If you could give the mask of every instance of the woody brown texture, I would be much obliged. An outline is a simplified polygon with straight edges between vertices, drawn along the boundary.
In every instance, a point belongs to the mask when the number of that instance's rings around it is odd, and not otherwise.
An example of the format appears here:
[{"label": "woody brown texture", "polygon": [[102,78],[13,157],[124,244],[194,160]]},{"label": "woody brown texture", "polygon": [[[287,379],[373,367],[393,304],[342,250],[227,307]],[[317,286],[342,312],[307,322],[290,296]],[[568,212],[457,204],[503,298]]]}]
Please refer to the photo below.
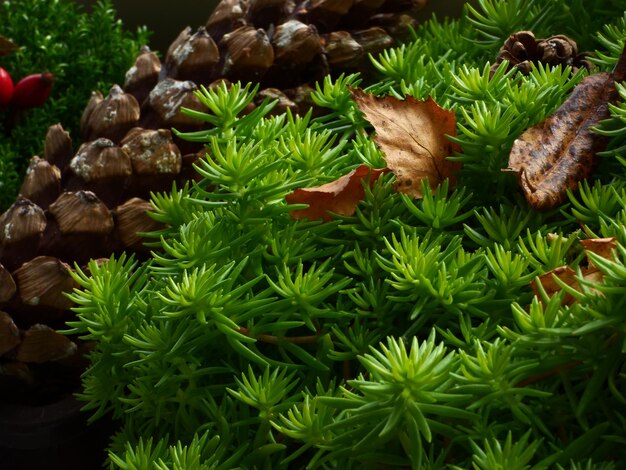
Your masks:
[{"label": "woody brown texture", "polygon": [[[426,5],[426,0],[223,0],[200,28],[186,27],[174,40],[162,60],[146,46],[142,47],[132,68],[105,94],[94,90],[80,119],[81,136],[70,136],[60,123],[49,127],[40,155],[32,157],[17,200],[0,218],[0,388],[6,380],[26,384],[34,389],[41,386],[40,371],[48,364],[67,367],[85,366],[77,357],[86,349],[79,339],[63,337],[54,330],[65,328],[65,321],[72,319],[71,304],[65,294],[76,286],[70,275],[75,263],[84,268],[89,259],[104,258],[126,251],[141,257],[148,254],[143,234],[162,227],[148,215],[150,192],[169,191],[174,184],[199,177],[192,166],[205,153],[201,145],[180,140],[171,129],[185,132],[202,130],[207,124],[183,114],[182,108],[206,111],[195,93],[202,87],[237,81],[261,83],[257,99],[245,112],[249,112],[265,98],[279,100],[274,113],[290,110],[295,113],[306,113],[312,106],[312,84],[327,74],[368,70],[368,53],[377,53],[404,38],[417,23],[412,15]],[[72,140],[81,142],[75,148]]]},{"label": "woody brown texture", "polygon": [[537,39],[532,31],[520,31],[510,35],[501,48],[492,69],[492,73],[505,59],[509,64],[509,68],[514,67],[524,74],[530,73],[532,64],[541,64],[553,66],[559,65],[572,67],[574,73],[581,67],[590,70],[591,64],[587,59],[590,54],[586,52],[579,53],[577,43],[572,39],[564,35],[557,35],[542,39]]}]

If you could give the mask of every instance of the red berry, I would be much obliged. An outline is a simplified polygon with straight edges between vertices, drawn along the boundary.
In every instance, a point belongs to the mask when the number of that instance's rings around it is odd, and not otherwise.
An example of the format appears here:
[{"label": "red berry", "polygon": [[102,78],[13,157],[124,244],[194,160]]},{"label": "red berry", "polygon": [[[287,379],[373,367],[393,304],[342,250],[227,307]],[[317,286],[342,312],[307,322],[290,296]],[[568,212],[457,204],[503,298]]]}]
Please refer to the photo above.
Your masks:
[{"label": "red berry", "polygon": [[4,68],[0,67],[0,107],[4,107],[11,101],[14,91],[14,86],[12,78],[9,74]]},{"label": "red berry", "polygon": [[53,75],[49,72],[44,73],[33,74],[23,78],[15,85],[12,102],[17,108],[26,108],[37,107],[43,105],[47,99],[51,91],[53,82]]}]

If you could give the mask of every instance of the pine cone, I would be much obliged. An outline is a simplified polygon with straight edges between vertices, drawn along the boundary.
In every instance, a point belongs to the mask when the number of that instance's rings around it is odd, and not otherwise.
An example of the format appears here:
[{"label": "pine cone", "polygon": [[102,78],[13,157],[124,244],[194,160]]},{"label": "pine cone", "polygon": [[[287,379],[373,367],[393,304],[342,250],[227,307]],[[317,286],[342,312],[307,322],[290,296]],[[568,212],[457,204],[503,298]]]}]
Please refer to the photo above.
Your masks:
[{"label": "pine cone", "polygon": [[514,67],[526,75],[531,72],[531,65],[540,63],[552,66],[560,65],[572,67],[574,73],[581,67],[590,69],[592,65],[587,59],[590,54],[586,52],[578,53],[578,47],[574,40],[564,35],[558,35],[543,39],[536,39],[534,34],[530,31],[520,31],[509,36],[500,50],[496,60],[491,69],[492,74],[505,59],[509,62],[509,68]]},{"label": "pine cone", "polygon": [[[84,342],[57,334],[54,329],[65,329],[65,322],[72,319],[72,302],[64,295],[76,286],[70,274],[75,263],[85,265],[90,258],[109,257],[112,253],[133,252],[141,258],[149,253],[138,233],[156,230],[162,226],[148,216],[150,191],[170,191],[173,181],[182,181],[196,176],[191,167],[196,155],[182,157],[169,129],[146,130],[136,127],[139,111],[135,98],[118,89],[113,90],[114,98],[99,99],[85,120],[85,134],[94,139],[85,142],[74,153],[68,133],[58,124],[49,128],[42,157],[33,157],[16,202],[0,218],[0,364],[0,385],[3,400],[46,400],[51,378],[60,374],[67,377],[68,393],[76,384],[85,364],[81,358],[87,347]],[[126,102],[137,112],[129,131],[129,115]],[[105,104],[112,100],[118,103],[111,108]]]},{"label": "pine cone", "polygon": [[[206,22],[205,29],[218,46],[220,59],[216,64],[202,64],[203,70],[212,69],[208,82],[222,77],[234,81],[244,78],[257,80],[265,87],[287,89],[314,82],[329,73],[359,70],[363,72],[369,64],[367,54],[376,53],[408,35],[410,28],[417,24],[412,15],[427,4],[427,0],[301,0],[297,1],[275,0],[223,0]],[[169,66],[166,58],[166,75],[172,76],[173,71]]]},{"label": "pine cone", "polygon": [[65,322],[72,319],[71,303],[64,293],[75,287],[70,273],[75,263],[85,266],[89,259],[105,258],[123,251],[146,257],[148,253],[138,233],[158,230],[160,225],[148,216],[150,192],[169,191],[173,184],[199,177],[193,168],[203,146],[178,139],[168,130],[173,127],[182,132],[201,130],[205,124],[181,113],[181,107],[204,110],[195,93],[199,86],[239,80],[261,82],[262,88],[256,98],[272,97],[279,100],[277,111],[307,112],[312,106],[310,83],[329,73],[365,70],[367,55],[391,46],[416,24],[411,13],[425,6],[426,0],[223,0],[200,29],[185,28],[170,46],[163,62],[144,45],[135,62],[123,78],[123,87],[115,85],[106,96],[94,91],[81,117],[82,144],[75,150],[69,135],[59,123],[50,127],[45,139],[42,158],[34,155],[16,202],[0,218],[0,383],[20,381],[32,392],[43,388],[40,373],[48,363],[57,367],[79,367],[69,374],[78,378],[85,364],[79,358],[88,347],[78,339],[59,336],[53,328],[65,328]]}]

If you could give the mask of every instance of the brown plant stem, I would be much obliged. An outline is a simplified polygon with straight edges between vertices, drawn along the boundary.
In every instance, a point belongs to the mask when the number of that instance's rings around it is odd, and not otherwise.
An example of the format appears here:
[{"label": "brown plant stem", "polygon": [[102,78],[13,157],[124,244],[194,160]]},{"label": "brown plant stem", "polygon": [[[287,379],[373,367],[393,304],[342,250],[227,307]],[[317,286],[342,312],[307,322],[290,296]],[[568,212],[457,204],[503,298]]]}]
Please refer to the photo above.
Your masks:
[{"label": "brown plant stem", "polygon": [[318,339],[319,335],[299,336],[290,336],[280,337],[272,335],[262,334],[256,335],[258,336],[253,336],[251,332],[248,328],[244,327],[239,327],[239,332],[247,336],[254,338],[259,341],[270,344],[279,344],[282,342],[288,342],[294,344],[303,345],[307,345],[314,344]]},{"label": "brown plant stem", "polygon": [[554,376],[561,373],[574,368],[582,364],[582,361],[576,360],[558,366],[552,369],[535,375],[527,378],[517,383],[515,387],[524,387],[538,383],[546,379]]}]

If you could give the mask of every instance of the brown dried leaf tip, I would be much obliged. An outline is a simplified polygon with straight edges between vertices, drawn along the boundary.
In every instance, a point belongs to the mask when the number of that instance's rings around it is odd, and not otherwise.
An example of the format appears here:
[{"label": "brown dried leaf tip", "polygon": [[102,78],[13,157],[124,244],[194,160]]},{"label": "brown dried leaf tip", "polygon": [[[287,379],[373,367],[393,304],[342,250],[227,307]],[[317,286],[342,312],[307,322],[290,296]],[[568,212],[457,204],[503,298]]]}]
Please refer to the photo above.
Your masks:
[{"label": "brown dried leaf tip", "polygon": [[368,181],[371,187],[383,173],[387,173],[388,169],[373,169],[365,165],[361,165],[354,170],[334,181],[318,187],[297,189],[286,197],[288,204],[309,204],[308,208],[291,211],[291,216],[295,219],[306,219],[313,220],[322,219],[327,222],[333,219],[330,212],[347,216],[353,215],[357,205],[363,198],[365,194],[363,182]]},{"label": "brown dried leaf tip", "polygon": [[596,153],[604,149],[607,140],[591,130],[601,121],[610,117],[608,104],[616,101],[619,96],[614,85],[616,81],[623,81],[626,77],[626,47],[613,73],[599,73],[588,76],[576,87],[570,96],[557,111],[542,122],[528,129],[515,140],[509,158],[507,170],[517,173],[519,183],[529,204],[536,210],[548,210],[557,206],[565,201],[568,190],[576,190],[579,182],[590,175],[596,163]]},{"label": "brown dried leaf tip", "polygon": [[[531,284],[531,286],[536,296],[539,296],[539,283],[549,297],[562,290],[562,283],[578,291],[582,290],[576,271],[568,266],[560,266],[536,278]],[[613,237],[609,238],[589,239],[580,241],[586,254],[590,252],[607,259],[611,259],[613,251],[617,248],[616,238]],[[582,278],[587,282],[594,283],[600,283],[603,279],[603,274],[593,263],[589,257],[587,257],[587,266],[581,269]],[[576,300],[569,292],[563,299],[563,305],[570,305]]]},{"label": "brown dried leaf tip", "polygon": [[422,197],[420,182],[426,178],[433,189],[447,178],[453,182],[453,174],[460,169],[460,163],[451,161],[447,157],[461,151],[460,146],[450,140],[446,136],[456,136],[456,122],[454,112],[442,109],[432,98],[422,101],[409,97],[402,101],[390,96],[379,99],[358,89],[351,91],[359,108],[374,127],[376,134],[373,138],[383,151],[389,169],[393,172],[397,179],[396,190],[418,198]]}]

